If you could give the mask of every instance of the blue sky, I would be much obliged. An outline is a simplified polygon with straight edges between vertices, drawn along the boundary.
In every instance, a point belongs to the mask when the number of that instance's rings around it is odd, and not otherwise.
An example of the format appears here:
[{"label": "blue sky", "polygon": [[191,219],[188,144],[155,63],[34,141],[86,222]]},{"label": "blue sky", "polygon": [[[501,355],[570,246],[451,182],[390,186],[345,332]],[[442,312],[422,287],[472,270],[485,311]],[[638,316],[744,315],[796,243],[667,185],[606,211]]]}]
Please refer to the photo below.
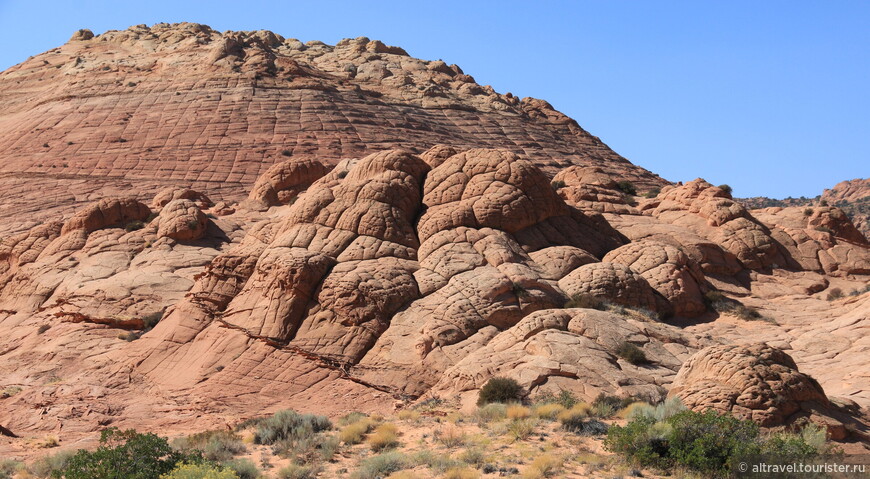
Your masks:
[{"label": "blue sky", "polygon": [[703,177],[714,184],[729,183],[737,196],[815,196],[841,180],[870,176],[870,1],[585,1],[418,2],[350,2],[174,1],[150,0],[137,2],[0,0],[0,70],[62,43],[78,28],[90,28],[96,33],[143,23],[191,21],[207,24],[218,30],[268,30],[305,41],[317,39],[332,44],[344,37],[366,36],[405,48],[412,56],[456,63],[482,84],[491,84],[497,91],[544,98],[633,162],[674,181]]}]

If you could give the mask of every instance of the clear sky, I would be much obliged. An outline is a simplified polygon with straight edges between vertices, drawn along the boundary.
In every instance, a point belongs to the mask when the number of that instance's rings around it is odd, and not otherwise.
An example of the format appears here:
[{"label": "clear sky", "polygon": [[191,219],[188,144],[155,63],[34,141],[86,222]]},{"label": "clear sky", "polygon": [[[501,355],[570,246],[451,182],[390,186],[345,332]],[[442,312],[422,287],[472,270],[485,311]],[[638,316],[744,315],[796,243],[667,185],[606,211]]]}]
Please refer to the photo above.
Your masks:
[{"label": "clear sky", "polygon": [[841,180],[870,176],[870,1],[640,1],[429,1],[425,2],[231,1],[74,1],[0,0],[0,70],[65,42],[77,28],[89,28],[98,33],[144,23],[192,21],[207,24],[218,30],[271,30],[286,37],[334,43],[345,37],[366,36],[405,48],[413,57],[457,63],[481,84],[491,84],[498,91],[546,99],[622,155],[674,182],[702,177],[715,184],[730,183],[736,196],[815,196]]}]

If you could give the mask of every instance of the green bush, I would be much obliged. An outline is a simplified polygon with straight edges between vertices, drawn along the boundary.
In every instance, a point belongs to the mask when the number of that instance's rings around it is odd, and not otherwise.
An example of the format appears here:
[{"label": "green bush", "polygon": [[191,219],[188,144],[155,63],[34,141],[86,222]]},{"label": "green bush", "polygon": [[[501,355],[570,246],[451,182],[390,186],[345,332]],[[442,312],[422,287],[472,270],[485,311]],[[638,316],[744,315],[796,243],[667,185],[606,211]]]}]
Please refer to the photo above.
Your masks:
[{"label": "green bush", "polygon": [[628,195],[637,195],[637,190],[634,184],[630,181],[625,180],[617,183],[617,187],[624,193]]},{"label": "green bush", "polygon": [[731,185],[723,184],[718,186],[718,188],[724,192],[729,196],[731,196],[733,191],[732,187],[729,186]]},{"label": "green bush", "polygon": [[491,403],[499,403],[518,402],[522,400],[524,396],[524,389],[514,380],[509,378],[497,377],[493,377],[480,389],[477,405],[479,406]]},{"label": "green bush", "polygon": [[395,451],[391,451],[370,457],[362,461],[359,469],[351,476],[355,479],[375,479],[379,477],[386,477],[395,472],[409,468],[415,465],[405,454]]},{"label": "green bush", "polygon": [[632,343],[623,340],[618,347],[616,353],[619,357],[634,365],[647,364],[649,361],[644,352],[644,351]]},{"label": "green bush", "polygon": [[832,301],[843,298],[843,294],[841,289],[835,287],[830,290],[827,296],[827,301]]},{"label": "green bush", "polygon": [[808,428],[806,434],[780,434],[763,438],[759,433],[759,427],[751,421],[740,420],[729,414],[720,415],[712,410],[702,413],[685,410],[658,420],[655,414],[637,414],[624,426],[612,426],[608,431],[605,446],[608,450],[625,456],[631,463],[644,467],[655,467],[666,470],[676,467],[686,468],[702,474],[706,477],[724,477],[729,475],[740,459],[762,454],[775,456],[779,459],[789,461],[816,457],[823,452],[816,429]]},{"label": "green bush", "polygon": [[554,189],[558,191],[560,189],[566,187],[566,183],[563,181],[559,180],[551,182],[551,185]]},{"label": "green bush", "polygon": [[99,446],[95,451],[80,450],[69,459],[62,473],[64,479],[153,479],[171,471],[181,462],[197,464],[204,461],[199,453],[184,454],[173,450],[166,439],[152,433],[141,434],[132,429],[123,431],[113,427],[102,431]]},{"label": "green bush", "polygon": [[193,464],[181,463],[170,472],[160,476],[160,479],[238,479],[239,477],[233,471],[225,469],[209,464]]},{"label": "green bush", "polygon": [[661,190],[657,188],[653,188],[655,189],[648,190],[643,196],[646,198],[656,198],[661,192]]}]

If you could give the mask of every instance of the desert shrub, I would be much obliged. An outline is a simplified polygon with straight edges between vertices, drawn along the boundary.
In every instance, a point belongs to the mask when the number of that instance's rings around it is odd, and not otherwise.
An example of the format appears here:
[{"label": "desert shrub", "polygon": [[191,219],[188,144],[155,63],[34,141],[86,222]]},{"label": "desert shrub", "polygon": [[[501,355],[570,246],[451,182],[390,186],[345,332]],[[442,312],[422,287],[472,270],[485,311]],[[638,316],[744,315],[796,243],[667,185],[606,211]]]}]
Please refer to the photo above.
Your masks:
[{"label": "desert shrub", "polygon": [[566,409],[570,409],[580,402],[572,391],[561,389],[557,395],[549,392],[540,394],[535,398],[534,402],[537,404],[558,404],[562,406]]},{"label": "desert shrub", "polygon": [[628,194],[624,194],[622,199],[625,204],[632,206],[636,206],[637,202],[634,195]]},{"label": "desert shrub", "polygon": [[524,440],[533,434],[537,424],[536,420],[529,418],[521,419],[511,421],[507,428],[507,431],[510,437],[515,441]]},{"label": "desert shrub", "polygon": [[803,214],[806,216],[811,216],[813,213],[813,209],[811,208],[806,208],[805,210],[804,208]]},{"label": "desert shrub", "polygon": [[524,298],[529,296],[529,293],[527,289],[519,283],[513,281],[512,286],[512,291],[517,298]]},{"label": "desert shrub", "polygon": [[434,436],[437,441],[446,447],[451,448],[457,447],[463,445],[466,441],[466,435],[459,426],[451,425],[447,425],[435,431]]},{"label": "desert shrub", "polygon": [[213,430],[198,433],[174,440],[171,445],[178,450],[188,452],[196,450],[200,451],[207,460],[218,462],[226,461],[231,459],[235,456],[246,452],[246,448],[240,436],[232,431],[220,430]]},{"label": "desert shrub", "polygon": [[239,479],[255,479],[260,478],[261,474],[255,463],[249,459],[243,458],[238,459],[233,459],[222,463],[223,467],[234,472]]},{"label": "desert shrub", "polygon": [[472,447],[462,452],[459,456],[459,460],[467,464],[472,465],[476,467],[481,467],[486,461],[486,455],[483,449],[479,447]]},{"label": "desert shrub", "polygon": [[279,470],[277,474],[278,479],[314,479],[320,471],[320,468],[312,465],[303,465],[292,463],[291,464]]},{"label": "desert shrub", "polygon": [[0,460],[0,479],[10,479],[19,471],[24,469],[24,464],[18,461],[8,459]]},{"label": "desert shrub", "polygon": [[143,329],[147,331],[153,329],[153,327],[157,325],[162,318],[165,311],[160,310],[146,315],[142,319],[143,325]]},{"label": "desert shrub", "polygon": [[477,402],[478,406],[490,403],[504,403],[521,401],[524,395],[524,389],[514,380],[509,378],[497,377],[492,378],[481,388]]},{"label": "desert shrub", "polygon": [[637,195],[637,190],[634,184],[631,181],[625,180],[617,183],[617,187],[624,193],[628,195]]},{"label": "desert shrub", "polygon": [[346,177],[348,173],[347,169],[342,171],[340,171],[337,175],[339,179],[342,179]]},{"label": "desert shrub", "polygon": [[806,429],[806,434],[778,434],[765,438],[760,436],[758,426],[751,421],[740,420],[729,414],[720,415],[711,410],[703,413],[684,410],[658,421],[653,415],[639,414],[623,427],[611,426],[604,444],[608,450],[621,454],[634,464],[669,469],[677,466],[689,469],[710,477],[722,477],[728,475],[739,459],[760,454],[768,454],[787,461],[815,457],[824,450],[818,427]]},{"label": "desert shrub", "polygon": [[606,302],[589,294],[578,294],[571,297],[571,299],[563,306],[566,308],[580,308],[602,310],[606,310]]},{"label": "desert shrub", "polygon": [[177,466],[170,472],[160,476],[160,479],[238,479],[239,477],[231,470],[221,468],[211,464],[192,464],[182,463]]},{"label": "desert shrub", "polygon": [[531,416],[531,410],[528,408],[520,404],[511,404],[507,406],[506,413],[507,418],[513,420],[519,419],[523,419],[527,418]]},{"label": "desert shrub", "polygon": [[478,422],[484,424],[494,421],[502,420],[506,418],[506,414],[507,406],[502,403],[490,403],[479,407],[475,412],[473,417]]},{"label": "desert shrub", "polygon": [[591,406],[588,403],[582,402],[576,404],[572,407],[558,414],[557,419],[564,424],[567,421],[574,421],[579,419],[583,419],[589,416],[591,410]]},{"label": "desert shrub", "polygon": [[603,393],[600,393],[593,402],[589,412],[591,417],[606,418],[613,416],[618,411],[626,407],[633,402],[635,402],[632,397],[624,397],[614,396]]},{"label": "desert shrub", "polygon": [[136,231],[142,229],[146,225],[141,221],[139,220],[135,220],[128,223],[124,226],[125,231],[129,232]]},{"label": "desert shrub", "polygon": [[287,149],[283,150],[282,149],[281,155],[287,157],[288,157],[292,156],[292,152],[289,150],[285,150]]},{"label": "desert shrub", "polygon": [[51,325],[49,324],[43,324],[41,325],[40,325],[37,331],[37,334],[42,334],[44,333],[51,328]]},{"label": "desert shrub", "polygon": [[[653,406],[646,403],[635,403],[629,406],[630,411],[625,414],[625,417],[630,420],[642,417],[648,417],[657,421],[663,421],[687,409],[678,397],[672,397],[657,405]],[[640,406],[632,408],[635,404]]]},{"label": "desert shrub", "polygon": [[398,439],[398,429],[393,423],[385,423],[376,427],[372,434],[368,437],[367,441],[372,450],[376,452],[386,449],[395,447],[399,444]]},{"label": "desert shrub", "polygon": [[816,226],[814,229],[817,231],[833,235],[834,231],[831,229],[827,227],[823,226]]},{"label": "desert shrub", "polygon": [[567,186],[565,182],[560,180],[552,181],[551,185],[554,189],[558,191],[558,190]]},{"label": "desert shrub", "polygon": [[733,190],[731,186],[726,184],[722,184],[717,187],[725,193],[730,196],[732,195]]},{"label": "desert shrub", "polygon": [[843,297],[843,294],[841,289],[835,287],[830,290],[827,295],[827,300],[829,301],[833,301],[839,299]]},{"label": "desert shrub", "polygon": [[422,450],[415,453],[411,459],[411,465],[408,467],[413,467],[422,465],[427,467],[436,473],[441,474],[452,468],[464,466],[461,462],[451,457],[449,454],[437,453],[430,450]]},{"label": "desert shrub", "polygon": [[607,424],[595,419],[590,419],[583,421],[579,421],[575,423],[568,422],[562,424],[564,429],[579,435],[590,436],[599,436],[607,433],[608,429]]},{"label": "desert shrub", "polygon": [[48,478],[56,474],[58,477],[66,467],[70,458],[74,456],[78,451],[67,450],[65,451],[60,451],[55,454],[47,454],[35,460],[28,468],[29,472],[40,478]]},{"label": "desert shrub", "polygon": [[772,322],[772,319],[764,316],[755,308],[746,306],[739,301],[728,298],[718,291],[708,291],[704,296],[704,302],[708,309],[721,313],[725,313],[732,314],[744,320],[762,320]]},{"label": "desert shrub", "polygon": [[10,386],[5,388],[1,393],[0,391],[0,398],[6,398],[11,397],[17,394],[22,391],[22,388],[17,386]]},{"label": "desert shrub", "polygon": [[379,477],[385,477],[394,472],[397,472],[414,466],[413,462],[404,454],[396,451],[391,451],[366,458],[361,462],[360,467],[352,476],[355,479],[375,479]]},{"label": "desert shrub", "polygon": [[447,470],[442,477],[445,479],[476,479],[480,477],[480,474],[476,470],[466,467],[456,467]]},{"label": "desert shrub", "polygon": [[533,410],[534,416],[541,419],[550,420],[554,420],[567,409],[559,403],[546,403],[544,404],[536,405]]},{"label": "desert shrub", "polygon": [[300,414],[292,410],[277,411],[273,416],[259,420],[256,425],[254,437],[254,442],[258,444],[273,444],[279,441],[297,441],[313,435],[319,432],[331,429],[332,425],[326,417],[309,414]]},{"label": "desert shrub", "polygon": [[618,345],[616,353],[619,357],[634,365],[646,364],[649,362],[643,350],[628,341],[623,341]]},{"label": "desert shrub", "polygon": [[202,458],[198,453],[184,454],[173,450],[166,439],[152,433],[141,434],[133,430],[121,431],[115,427],[102,431],[99,446],[95,451],[80,450],[69,459],[62,472],[64,479],[114,479],[122,477],[126,479],[151,479],[170,472],[180,463],[202,463]]},{"label": "desert shrub", "polygon": [[646,191],[643,196],[646,198],[654,198],[658,196],[661,192],[661,190],[657,188],[656,188]]},{"label": "desert shrub", "polygon": [[830,206],[827,200],[820,200],[819,202],[819,206],[824,207]]}]

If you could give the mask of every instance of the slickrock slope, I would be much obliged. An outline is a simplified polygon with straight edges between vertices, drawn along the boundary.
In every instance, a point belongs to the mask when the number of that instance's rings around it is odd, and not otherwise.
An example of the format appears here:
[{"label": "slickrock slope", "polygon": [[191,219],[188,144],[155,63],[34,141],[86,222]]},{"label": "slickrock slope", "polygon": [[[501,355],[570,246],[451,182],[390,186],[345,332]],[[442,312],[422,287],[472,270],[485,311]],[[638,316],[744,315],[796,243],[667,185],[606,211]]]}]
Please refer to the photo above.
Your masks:
[{"label": "slickrock slope", "polygon": [[[94,36],[89,32],[74,35],[67,44],[36,56],[0,74],[0,231],[18,231],[38,221],[68,213],[70,203],[80,206],[92,200],[78,184],[85,178],[95,191],[127,190],[141,200],[150,199],[160,187],[174,186],[206,191],[216,200],[238,200],[248,193],[255,180],[285,155],[312,155],[326,164],[396,147],[419,153],[440,142],[465,149],[475,147],[506,148],[532,159],[550,175],[568,165],[597,166],[646,188],[663,186],[665,180],[628,162],[543,100],[496,93],[490,86],[479,85],[456,65],[411,58],[404,50],[364,38],[343,40],[332,47],[316,40],[304,44],[267,31],[219,33],[201,24],[138,26]],[[29,223],[16,214],[27,211]]]},{"label": "slickrock slope", "polygon": [[[678,392],[696,407],[749,408],[751,418],[791,418],[804,401],[846,408],[836,437],[866,440],[870,382],[866,353],[870,313],[870,245],[838,207],[749,209],[703,179],[663,187],[656,198],[627,198],[617,183],[630,177],[642,185],[663,185],[660,180],[632,166],[540,102],[477,91],[457,68],[410,59],[399,49],[359,38],[331,47],[316,43],[305,45],[264,32],[218,34],[202,26],[183,24],[79,36],[45,60],[75,53],[83,58],[78,64],[47,67],[31,60],[0,76],[3,83],[43,72],[10,95],[8,121],[19,114],[2,166],[11,170],[28,164],[24,145],[41,137],[20,127],[25,115],[56,110],[78,135],[71,146],[89,145],[66,159],[79,176],[39,175],[27,168],[4,177],[26,193],[25,180],[47,188],[68,188],[47,200],[44,223],[29,212],[26,199],[0,223],[17,232],[0,240],[0,390],[16,391],[0,399],[0,426],[27,438],[52,433],[71,443],[107,425],[176,432],[220,427],[284,407],[335,415],[355,410],[382,411],[430,397],[458,397],[468,403],[492,376],[511,376],[531,393],[570,390],[586,400],[603,393],[657,400]],[[780,375],[801,379],[789,404],[748,406],[732,398],[747,390],[778,388],[776,376],[751,360],[758,342],[768,343]],[[113,143],[98,111],[130,108],[134,101],[139,122]],[[0,451],[22,452],[25,441],[3,437]],[[44,91],[38,80],[70,82],[66,90]],[[647,362],[627,361],[622,350],[641,349]],[[105,83],[72,83],[105,70]],[[706,396],[699,376],[720,384]],[[542,143],[523,146],[510,138],[534,138]],[[152,162],[142,160],[149,147],[161,154]],[[213,115],[193,114],[203,104],[212,105]],[[749,387],[733,378],[760,377]],[[811,420],[827,421],[832,415],[808,414]],[[25,86],[37,103],[22,99]],[[440,138],[452,141],[423,149]]]}]

